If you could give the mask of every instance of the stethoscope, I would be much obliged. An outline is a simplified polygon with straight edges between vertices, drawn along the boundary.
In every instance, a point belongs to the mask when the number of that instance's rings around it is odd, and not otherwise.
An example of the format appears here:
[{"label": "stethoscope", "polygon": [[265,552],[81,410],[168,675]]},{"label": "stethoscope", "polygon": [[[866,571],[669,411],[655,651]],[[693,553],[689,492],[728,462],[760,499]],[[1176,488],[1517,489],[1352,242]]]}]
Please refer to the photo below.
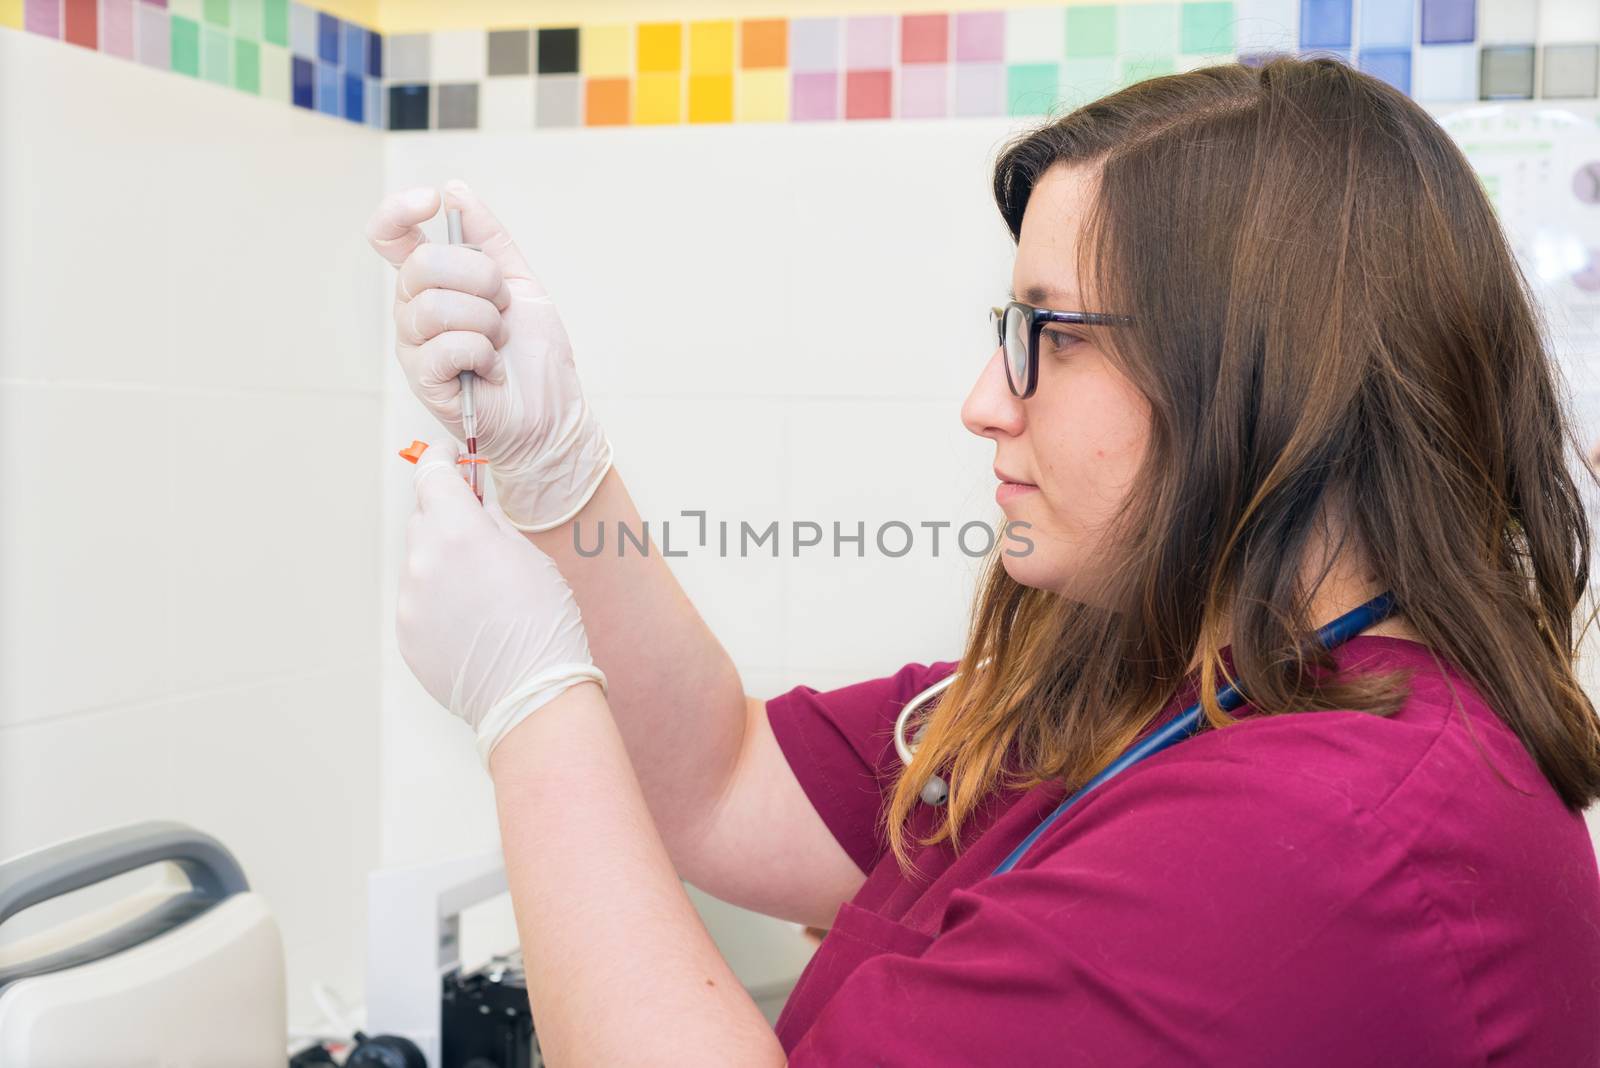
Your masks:
[{"label": "stethoscope", "polygon": [[[1202,721],[1202,705],[1198,701],[1178,717],[1132,746],[1115,761],[1060,804],[1005,858],[992,874],[999,875],[1011,870],[1038,838],[1074,804],[1099,785],[1142,760],[1191,736],[1198,730]],[[1396,606],[1392,593],[1385,593],[1319,628],[1316,639],[1325,649],[1332,649],[1393,614]],[[908,723],[915,712],[955,682],[956,674],[952,674],[918,693],[906,703],[897,717],[893,734],[896,751],[904,767],[910,765],[916,749],[907,738]],[[943,805],[948,799],[948,783],[938,775],[932,775],[922,789],[921,800],[928,805]],[[1217,694],[1217,702],[1223,711],[1231,711],[1245,703],[1245,696],[1230,683]]]}]

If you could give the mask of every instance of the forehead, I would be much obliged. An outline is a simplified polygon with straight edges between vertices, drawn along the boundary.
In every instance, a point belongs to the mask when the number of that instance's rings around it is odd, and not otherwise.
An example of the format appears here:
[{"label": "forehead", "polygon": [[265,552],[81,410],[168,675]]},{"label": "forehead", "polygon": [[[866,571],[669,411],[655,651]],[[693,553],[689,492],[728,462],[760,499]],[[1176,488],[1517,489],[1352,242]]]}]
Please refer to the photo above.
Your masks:
[{"label": "forehead", "polygon": [[1093,202],[1095,186],[1093,168],[1061,164],[1049,168],[1034,185],[1025,210],[1013,270],[1013,294],[1026,303],[1072,310],[1082,301],[1077,259],[1083,222]]}]

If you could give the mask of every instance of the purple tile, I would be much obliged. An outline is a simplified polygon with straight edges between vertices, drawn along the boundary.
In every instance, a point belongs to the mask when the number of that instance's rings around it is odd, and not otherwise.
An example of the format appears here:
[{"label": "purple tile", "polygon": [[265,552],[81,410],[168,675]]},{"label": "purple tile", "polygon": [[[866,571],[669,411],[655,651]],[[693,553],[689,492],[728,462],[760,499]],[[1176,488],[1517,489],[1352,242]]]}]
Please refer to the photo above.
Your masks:
[{"label": "purple tile", "polygon": [[1003,62],[1004,56],[1004,12],[987,11],[981,12],[957,13],[955,23],[955,58],[959,61]]},{"label": "purple tile", "polygon": [[996,116],[1005,114],[1005,68],[1003,64],[971,63],[959,63],[954,66],[954,97],[952,114],[959,116]]},{"label": "purple tile", "polygon": [[104,53],[130,59],[134,56],[134,36],[133,32],[134,0],[101,0],[99,34],[99,48]]},{"label": "purple tile", "polygon": [[845,22],[846,54],[845,70],[881,70],[890,68],[893,64],[893,46],[894,16],[849,17]]},{"label": "purple tile", "polygon": [[839,100],[839,86],[837,72],[800,72],[793,75],[791,110],[791,121],[829,120],[838,118]]},{"label": "purple tile", "polygon": [[1425,44],[1454,43],[1468,43],[1474,40],[1475,32],[1475,0],[1422,0],[1421,21],[1421,41]]},{"label": "purple tile", "polygon": [[911,118],[945,117],[948,113],[948,96],[949,68],[946,63],[906,64],[900,68],[900,113],[902,117]]},{"label": "purple tile", "polygon": [[170,69],[170,30],[168,13],[164,8],[140,3],[136,12],[138,21],[137,50],[137,62],[162,70]]},{"label": "purple tile", "polygon": [[168,7],[167,0],[141,0],[141,2],[147,5],[164,9]]},{"label": "purple tile", "polygon": [[839,47],[840,21],[835,18],[797,18],[790,20],[789,35],[789,65],[793,72],[826,72],[839,70]]},{"label": "purple tile", "polygon": [[59,39],[61,35],[61,0],[25,0],[24,15],[24,28],[29,32]]},{"label": "purple tile", "polygon": [[316,71],[313,61],[305,56],[293,55],[291,62],[292,101],[295,107],[310,109],[315,108],[315,85]]}]

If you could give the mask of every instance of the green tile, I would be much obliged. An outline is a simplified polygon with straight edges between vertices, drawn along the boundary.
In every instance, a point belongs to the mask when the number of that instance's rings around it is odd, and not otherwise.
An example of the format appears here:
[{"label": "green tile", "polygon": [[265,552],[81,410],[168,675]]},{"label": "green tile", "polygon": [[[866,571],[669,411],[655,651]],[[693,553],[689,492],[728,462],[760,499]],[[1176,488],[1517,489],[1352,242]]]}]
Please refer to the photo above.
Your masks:
[{"label": "green tile", "polygon": [[1116,55],[1116,9],[1110,6],[1069,7],[1066,12],[1066,55],[1070,57],[1100,57]]},{"label": "green tile", "polygon": [[1062,65],[1059,93],[1062,100],[1074,107],[1098,98],[1119,87],[1117,62],[1113,57],[1070,58]]},{"label": "green tile", "polygon": [[234,83],[236,88],[254,94],[260,92],[260,45],[255,41],[242,38],[235,38],[234,46]]},{"label": "green tile", "polygon": [[1173,3],[1153,4],[1124,4],[1118,8],[1120,51],[1125,54],[1132,53],[1155,55],[1171,55],[1177,51],[1179,39],[1179,7]]},{"label": "green tile", "polygon": [[1185,53],[1204,54],[1232,53],[1234,46],[1233,29],[1234,5],[1230,2],[1192,2],[1183,4],[1181,16],[1181,51]]},{"label": "green tile", "polygon": [[204,0],[204,18],[206,22],[212,25],[225,28],[230,25],[230,9],[229,0]]},{"label": "green tile", "polygon": [[232,38],[224,31],[208,26],[203,28],[202,37],[201,75],[206,80],[228,86],[233,85],[232,72]]},{"label": "green tile", "polygon": [[1174,56],[1134,55],[1121,57],[1120,76],[1120,84],[1125,85],[1146,79],[1176,72]]},{"label": "green tile", "polygon": [[1012,116],[1029,115],[1045,115],[1056,101],[1059,85],[1059,65],[1052,63],[1033,64],[1013,64],[1008,67],[1007,88],[1008,114]]},{"label": "green tile", "polygon": [[262,0],[231,0],[232,27],[236,36],[254,41],[260,40],[262,35]]},{"label": "green tile", "polygon": [[262,40],[272,44],[288,47],[288,0],[262,0]]},{"label": "green tile", "polygon": [[200,62],[199,25],[191,19],[175,16],[170,19],[170,62],[171,70],[198,78]]}]

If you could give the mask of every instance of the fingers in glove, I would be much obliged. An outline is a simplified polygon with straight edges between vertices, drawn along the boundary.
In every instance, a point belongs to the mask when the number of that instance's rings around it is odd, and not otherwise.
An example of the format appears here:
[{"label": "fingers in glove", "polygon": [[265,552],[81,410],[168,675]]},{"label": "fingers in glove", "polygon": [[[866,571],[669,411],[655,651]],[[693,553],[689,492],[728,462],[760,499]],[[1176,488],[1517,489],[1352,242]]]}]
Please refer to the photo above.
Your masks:
[{"label": "fingers in glove", "polygon": [[500,353],[483,333],[465,330],[453,330],[435,336],[417,347],[414,372],[417,385],[435,397],[451,397],[459,387],[458,376],[462,371],[472,371],[488,382],[500,384],[505,382],[504,364]]},{"label": "fingers in glove", "polygon": [[485,531],[494,531],[494,526],[463,476],[459,462],[459,449],[454,439],[432,440],[417,462],[414,480],[418,513],[422,520],[413,530],[422,540],[437,535],[447,540],[460,536],[481,537]]},{"label": "fingers in glove", "polygon": [[397,303],[394,310],[398,341],[402,344],[417,346],[447,331],[472,331],[485,335],[496,349],[503,346],[508,338],[508,331],[499,310],[489,299],[449,289],[426,289],[408,301]]},{"label": "fingers in glove", "polygon": [[484,298],[502,312],[510,306],[511,295],[498,264],[483,252],[463,246],[423,244],[404,260],[397,275],[397,295],[404,300],[409,300],[429,289],[453,290]]},{"label": "fingers in glove", "polygon": [[383,200],[367,224],[366,235],[371,246],[390,263],[398,267],[426,240],[419,224],[439,213],[440,201],[439,192],[431,187],[422,186],[392,193]]},{"label": "fingers in glove", "polygon": [[504,227],[488,208],[461,179],[451,179],[445,185],[445,204],[447,208],[459,208],[462,213],[463,242],[477,246],[499,264],[506,279],[532,286],[534,295],[545,295],[545,289]]}]

